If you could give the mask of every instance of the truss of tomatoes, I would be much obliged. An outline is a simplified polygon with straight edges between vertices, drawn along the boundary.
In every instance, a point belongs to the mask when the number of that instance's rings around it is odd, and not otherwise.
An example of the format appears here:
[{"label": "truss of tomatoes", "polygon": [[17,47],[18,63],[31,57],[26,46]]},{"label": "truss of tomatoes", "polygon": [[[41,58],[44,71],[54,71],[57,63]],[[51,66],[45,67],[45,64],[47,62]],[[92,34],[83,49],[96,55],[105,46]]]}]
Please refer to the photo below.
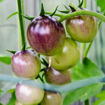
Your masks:
[{"label": "truss of tomatoes", "polygon": [[[27,31],[27,38],[30,45],[34,50],[36,52],[40,54],[45,55],[48,62],[44,71],[45,77],[46,82],[56,85],[63,85],[71,82],[72,78],[72,75],[71,68],[79,61],[80,57],[80,52],[77,44],[76,41],[84,43],[87,43],[93,40],[96,35],[97,31],[97,22],[95,18],[91,16],[78,16],[71,18],[67,19],[65,23],[66,28],[64,30],[64,28],[63,24],[59,22],[54,18],[50,16],[43,15],[36,18],[29,24]],[[62,105],[63,103],[63,99],[60,93],[45,91],[41,89],[32,87],[24,84],[17,84],[16,89],[16,96],[17,102],[16,100],[16,105],[39,105],[37,104],[44,105]],[[17,76],[31,79],[35,79],[41,71],[41,62],[34,52],[27,50],[23,51],[17,52],[13,55],[12,60],[12,67],[13,71]],[[67,31],[70,36],[71,37],[66,37],[66,32],[64,31]]]}]

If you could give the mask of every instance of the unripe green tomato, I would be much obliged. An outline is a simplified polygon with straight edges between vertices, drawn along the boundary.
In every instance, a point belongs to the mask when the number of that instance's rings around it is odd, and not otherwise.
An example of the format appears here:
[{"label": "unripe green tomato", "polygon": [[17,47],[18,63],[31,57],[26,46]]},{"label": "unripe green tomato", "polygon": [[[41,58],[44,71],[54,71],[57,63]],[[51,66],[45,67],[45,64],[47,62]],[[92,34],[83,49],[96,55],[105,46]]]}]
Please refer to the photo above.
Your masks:
[{"label": "unripe green tomato", "polygon": [[83,43],[89,42],[93,40],[97,33],[97,21],[95,17],[91,16],[75,16],[77,17],[70,18],[66,20],[66,27],[67,31],[71,37],[73,39],[80,42],[85,42]]},{"label": "unripe green tomato", "polygon": [[62,97],[59,93],[51,92],[46,91],[45,94],[43,101],[42,100],[41,105],[63,105],[63,98]]},{"label": "unripe green tomato", "polygon": [[51,66],[57,70],[66,70],[75,65],[79,60],[80,56],[80,52],[76,43],[77,42],[75,42],[69,38],[66,38],[64,44],[64,46],[61,53],[57,55],[53,56],[51,56],[50,60],[51,58]]},{"label": "unripe green tomato", "polygon": [[33,52],[27,50],[25,51],[21,51],[14,54],[12,58],[12,69],[15,74],[20,77],[29,78],[31,78],[32,79],[37,77],[39,73],[41,68],[41,64],[39,58],[36,56],[35,55]]},{"label": "unripe green tomato", "polygon": [[45,71],[45,78],[47,82],[52,84],[59,85],[63,85],[71,82],[72,78],[72,71],[70,69],[65,71],[58,71],[53,68],[49,67],[51,68],[47,68]]},{"label": "unripe green tomato", "polygon": [[37,88],[22,84],[17,84],[16,89],[16,97],[17,101],[24,105],[36,105],[40,103],[43,99],[44,95],[44,91],[41,89]]}]

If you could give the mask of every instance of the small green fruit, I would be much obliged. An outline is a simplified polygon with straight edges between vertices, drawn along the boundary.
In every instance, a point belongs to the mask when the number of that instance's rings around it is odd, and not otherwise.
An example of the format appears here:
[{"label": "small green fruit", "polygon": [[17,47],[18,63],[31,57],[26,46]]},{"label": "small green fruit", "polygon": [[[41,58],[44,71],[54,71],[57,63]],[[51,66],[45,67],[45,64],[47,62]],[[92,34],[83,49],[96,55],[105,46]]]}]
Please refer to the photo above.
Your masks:
[{"label": "small green fruit", "polygon": [[64,46],[61,53],[58,55],[58,54],[54,56],[51,56],[51,66],[57,70],[66,70],[73,66],[78,62],[80,57],[80,53],[77,45],[76,42],[75,42],[69,38],[66,38],[65,41]]},{"label": "small green fruit", "polygon": [[97,21],[95,17],[91,16],[75,16],[77,17],[70,18],[66,20],[66,27],[67,31],[71,37],[73,39],[80,42],[85,42],[83,43],[89,42],[93,40],[97,33]]}]

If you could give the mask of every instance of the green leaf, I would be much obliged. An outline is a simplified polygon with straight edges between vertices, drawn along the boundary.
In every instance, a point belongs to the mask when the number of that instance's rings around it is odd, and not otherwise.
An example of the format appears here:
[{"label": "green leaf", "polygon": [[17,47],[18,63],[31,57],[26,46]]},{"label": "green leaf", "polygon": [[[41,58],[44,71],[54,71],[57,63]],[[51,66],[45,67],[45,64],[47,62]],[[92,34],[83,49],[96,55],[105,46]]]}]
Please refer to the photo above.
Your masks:
[{"label": "green leaf", "polygon": [[45,12],[44,7],[42,2],[41,7],[41,9],[40,16],[45,15]]},{"label": "green leaf", "polygon": [[22,15],[25,19],[32,21],[35,17],[33,17]]},{"label": "green leaf", "polygon": [[98,8],[99,6],[100,8],[100,9],[102,12],[105,11],[105,0],[96,0]]},{"label": "green leaf", "polygon": [[[93,85],[91,85],[78,89],[71,91],[68,93],[67,94],[64,100],[64,105],[69,105],[73,103],[74,102],[79,101],[77,100],[85,101],[87,99],[92,98],[90,97],[94,96],[100,92],[102,88],[103,84],[99,83]],[[85,79],[97,76],[102,76],[104,75],[100,69],[92,62],[87,58],[85,58],[83,64],[80,63],[78,64],[73,68],[72,67],[73,77],[73,81],[76,81]]]},{"label": "green leaf", "polygon": [[16,100],[15,91],[14,93],[13,91],[12,96],[7,105],[15,105]]},{"label": "green leaf", "polygon": [[83,0],[82,0],[78,6],[80,8],[81,8],[83,4]]},{"label": "green leaf", "polygon": [[17,52],[13,50],[6,50],[9,52],[13,54],[15,54]]},{"label": "green leaf", "polygon": [[0,0],[1,3],[3,0]]},{"label": "green leaf", "polygon": [[1,62],[5,64],[11,64],[11,57],[6,55],[0,55],[0,62]]},{"label": "green leaf", "polygon": [[69,11],[70,11],[70,8],[65,5],[64,4],[65,9]]},{"label": "green leaf", "polygon": [[15,12],[11,14],[6,18],[9,19],[15,15],[19,13],[17,12]]},{"label": "green leaf", "polygon": [[1,103],[0,101],[0,105],[4,105]]},{"label": "green leaf", "polygon": [[98,100],[92,105],[105,105],[105,91],[103,91],[97,95]]},{"label": "green leaf", "polygon": [[59,12],[64,13],[66,14],[70,12],[70,10],[63,11],[59,10]]},{"label": "green leaf", "polygon": [[50,16],[53,16],[56,12],[58,8],[58,6],[57,6],[54,11]]}]

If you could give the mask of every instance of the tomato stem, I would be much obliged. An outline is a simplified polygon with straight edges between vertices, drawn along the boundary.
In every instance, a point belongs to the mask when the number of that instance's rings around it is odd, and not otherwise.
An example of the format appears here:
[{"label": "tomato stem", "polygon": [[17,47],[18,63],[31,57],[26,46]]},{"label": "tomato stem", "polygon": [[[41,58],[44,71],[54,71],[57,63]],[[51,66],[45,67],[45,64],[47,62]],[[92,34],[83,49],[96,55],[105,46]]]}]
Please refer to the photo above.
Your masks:
[{"label": "tomato stem", "polygon": [[77,11],[76,11],[66,15],[63,15],[55,14],[55,16],[60,16],[60,22],[61,22],[69,18],[71,18],[75,16],[85,15],[94,16],[105,22],[105,16],[99,13],[92,11],[83,10],[79,10]]},{"label": "tomato stem", "polygon": [[84,53],[84,57],[87,57],[89,51],[93,43],[93,41],[91,41],[88,46]]},{"label": "tomato stem", "polygon": [[26,45],[25,36],[25,31],[24,24],[24,20],[22,15],[24,14],[24,0],[17,0],[18,14],[18,30],[19,34],[18,39],[18,44],[19,50],[25,50]]}]

